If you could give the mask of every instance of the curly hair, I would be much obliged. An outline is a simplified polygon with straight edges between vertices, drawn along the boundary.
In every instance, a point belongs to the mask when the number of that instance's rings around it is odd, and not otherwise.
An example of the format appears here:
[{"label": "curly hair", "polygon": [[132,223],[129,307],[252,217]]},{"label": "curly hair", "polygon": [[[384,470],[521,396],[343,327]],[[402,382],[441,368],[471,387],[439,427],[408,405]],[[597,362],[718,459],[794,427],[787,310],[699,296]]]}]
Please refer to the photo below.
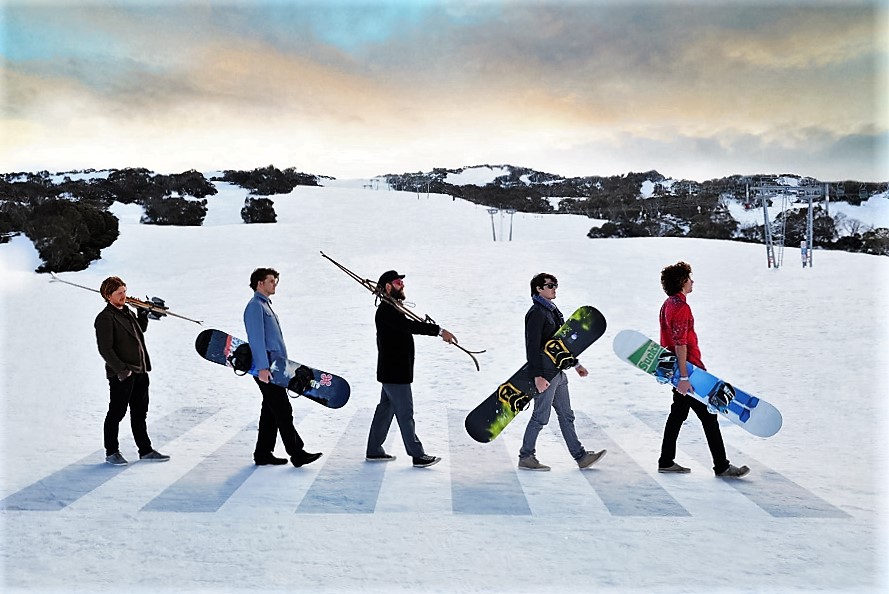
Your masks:
[{"label": "curly hair", "polygon": [[118,290],[121,286],[125,286],[126,284],[122,279],[116,276],[112,276],[107,278],[101,283],[99,291],[102,297],[107,301],[111,294]]},{"label": "curly hair", "polygon": [[275,269],[269,268],[257,268],[252,273],[250,277],[250,288],[254,291],[256,291],[259,282],[264,281],[268,276],[272,276],[276,279],[279,278],[279,273]]},{"label": "curly hair", "polygon": [[680,293],[683,285],[692,273],[691,266],[683,261],[680,261],[675,264],[670,265],[662,269],[661,274],[661,285],[665,293],[670,296]]}]

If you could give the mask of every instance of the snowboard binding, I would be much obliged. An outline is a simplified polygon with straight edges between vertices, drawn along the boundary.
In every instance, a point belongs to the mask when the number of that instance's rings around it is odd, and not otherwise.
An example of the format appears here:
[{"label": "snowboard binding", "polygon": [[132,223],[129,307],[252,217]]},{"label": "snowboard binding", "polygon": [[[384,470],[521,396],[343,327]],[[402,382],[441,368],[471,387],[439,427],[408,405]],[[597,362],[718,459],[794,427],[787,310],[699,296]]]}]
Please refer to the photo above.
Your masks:
[{"label": "snowboard binding", "polygon": [[558,369],[563,370],[576,366],[578,362],[577,358],[571,353],[564,343],[562,339],[554,339],[548,340],[544,346],[544,352]]},{"label": "snowboard binding", "polygon": [[664,384],[670,382],[675,372],[676,362],[676,357],[672,352],[666,351],[660,355],[655,371],[655,377],[658,382]]},{"label": "snowboard binding", "polygon": [[287,389],[300,395],[304,395],[306,391],[313,387],[314,378],[314,374],[311,369],[305,366],[301,366],[296,369],[295,374],[288,384]]},{"label": "snowboard binding", "polygon": [[714,386],[708,395],[708,400],[709,406],[722,413],[726,413],[728,409],[728,405],[734,400],[735,394],[734,388],[729,383],[721,382]]},{"label": "snowboard binding", "polygon": [[505,405],[515,412],[522,411],[526,408],[530,402],[531,398],[512,384],[507,382],[499,386],[498,391],[498,399]]},{"label": "snowboard binding", "polygon": [[226,359],[228,363],[233,369],[237,375],[245,375],[252,368],[252,353],[248,344],[245,343],[238,346]]}]

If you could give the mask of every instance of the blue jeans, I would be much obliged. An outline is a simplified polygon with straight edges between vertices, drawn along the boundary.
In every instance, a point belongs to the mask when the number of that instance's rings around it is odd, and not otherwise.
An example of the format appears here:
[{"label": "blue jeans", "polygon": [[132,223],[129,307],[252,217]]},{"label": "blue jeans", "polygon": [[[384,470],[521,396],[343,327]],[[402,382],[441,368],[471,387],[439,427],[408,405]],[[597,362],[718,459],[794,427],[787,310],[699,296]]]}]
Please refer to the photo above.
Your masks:
[{"label": "blue jeans", "polygon": [[555,409],[562,434],[571,456],[576,460],[580,459],[585,454],[585,450],[578,438],[574,424],[575,416],[571,406],[568,388],[568,380],[565,372],[560,372],[551,380],[548,388],[534,398],[533,411],[525,431],[522,446],[519,453],[519,458],[523,459],[536,454],[536,441],[541,429],[549,423],[551,409]]},{"label": "blue jeans", "polygon": [[366,452],[368,456],[380,455],[384,453],[383,444],[388,434],[393,417],[397,420],[407,454],[412,457],[421,457],[425,455],[422,444],[416,435],[413,414],[413,404],[411,384],[382,384],[381,399],[375,410],[369,434]]}]

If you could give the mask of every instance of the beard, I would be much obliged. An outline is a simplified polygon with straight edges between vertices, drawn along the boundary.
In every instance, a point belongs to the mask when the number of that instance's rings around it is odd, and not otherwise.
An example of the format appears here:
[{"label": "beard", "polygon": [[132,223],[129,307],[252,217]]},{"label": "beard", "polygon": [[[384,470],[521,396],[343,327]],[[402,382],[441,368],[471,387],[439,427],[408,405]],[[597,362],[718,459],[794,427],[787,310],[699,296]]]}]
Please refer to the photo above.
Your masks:
[{"label": "beard", "polygon": [[405,299],[404,287],[397,289],[394,287],[392,287],[389,294],[391,298],[401,301]]}]

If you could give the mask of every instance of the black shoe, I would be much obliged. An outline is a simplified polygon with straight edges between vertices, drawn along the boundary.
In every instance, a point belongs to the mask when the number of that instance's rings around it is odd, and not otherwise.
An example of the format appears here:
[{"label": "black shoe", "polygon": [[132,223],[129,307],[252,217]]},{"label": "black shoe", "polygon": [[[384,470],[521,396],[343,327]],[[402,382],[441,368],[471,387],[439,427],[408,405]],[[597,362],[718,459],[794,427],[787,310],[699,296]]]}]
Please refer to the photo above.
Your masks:
[{"label": "black shoe", "polygon": [[418,457],[413,457],[413,466],[418,468],[431,466],[441,461],[440,457],[425,455]]},{"label": "black shoe", "polygon": [[366,455],[366,461],[373,462],[385,462],[394,461],[396,458],[396,456],[384,453],[377,455]]},{"label": "black shoe", "polygon": [[140,460],[155,462],[165,462],[171,460],[169,455],[162,454],[153,449],[148,452],[144,454],[140,454]]},{"label": "black shoe", "polygon": [[292,464],[296,467],[300,467],[311,463],[315,461],[320,458],[323,454],[321,452],[315,453],[309,453],[304,451],[296,456],[291,457]]},{"label": "black shoe", "polygon": [[266,465],[282,465],[288,462],[286,458],[279,458],[271,454],[264,454],[260,455],[254,454],[254,459],[255,465],[259,466]]},{"label": "black shoe", "polygon": [[659,473],[677,473],[682,474],[691,472],[691,469],[687,467],[684,467],[674,462],[671,466],[667,467],[659,467],[658,470]]}]

